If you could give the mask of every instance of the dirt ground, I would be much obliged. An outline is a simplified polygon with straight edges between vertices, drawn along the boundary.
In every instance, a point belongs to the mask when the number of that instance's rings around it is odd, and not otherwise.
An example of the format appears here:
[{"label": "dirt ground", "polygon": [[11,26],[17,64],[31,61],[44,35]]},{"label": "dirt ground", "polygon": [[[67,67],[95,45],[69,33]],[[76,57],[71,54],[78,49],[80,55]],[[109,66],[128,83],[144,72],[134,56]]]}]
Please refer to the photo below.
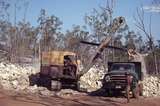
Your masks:
[{"label": "dirt ground", "polygon": [[145,98],[141,97],[139,100],[131,99],[130,103],[127,103],[127,100],[124,98],[106,97],[94,96],[90,96],[83,94],[63,96],[45,97],[33,95],[19,94],[11,94],[10,92],[6,93],[5,91],[1,91],[0,94],[0,106],[160,106],[160,98]]}]

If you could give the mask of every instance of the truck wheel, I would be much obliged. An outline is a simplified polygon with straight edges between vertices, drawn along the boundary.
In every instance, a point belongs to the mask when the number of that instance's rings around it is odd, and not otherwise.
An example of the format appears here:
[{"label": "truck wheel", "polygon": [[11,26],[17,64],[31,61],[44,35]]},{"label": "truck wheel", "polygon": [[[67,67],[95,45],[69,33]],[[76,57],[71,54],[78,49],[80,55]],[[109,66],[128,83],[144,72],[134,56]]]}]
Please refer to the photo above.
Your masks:
[{"label": "truck wheel", "polygon": [[51,81],[51,79],[47,76],[43,76],[41,75],[38,80],[38,84],[36,85],[40,86],[45,87],[48,89],[50,89]]},{"label": "truck wheel", "polygon": [[34,75],[34,74],[30,75],[29,78],[30,86],[35,86],[33,85],[38,84],[39,75],[37,74]]},{"label": "truck wheel", "polygon": [[113,95],[113,90],[109,89],[106,89],[106,92],[108,97],[112,97]]},{"label": "truck wheel", "polygon": [[76,90],[78,91],[82,90],[80,88],[80,82],[78,81],[76,85]]},{"label": "truck wheel", "polygon": [[138,99],[139,97],[139,87],[137,82],[136,85],[133,89],[132,91],[133,95],[134,98]]},{"label": "truck wheel", "polygon": [[56,81],[52,80],[51,83],[51,90],[60,90],[62,86],[60,81]]}]

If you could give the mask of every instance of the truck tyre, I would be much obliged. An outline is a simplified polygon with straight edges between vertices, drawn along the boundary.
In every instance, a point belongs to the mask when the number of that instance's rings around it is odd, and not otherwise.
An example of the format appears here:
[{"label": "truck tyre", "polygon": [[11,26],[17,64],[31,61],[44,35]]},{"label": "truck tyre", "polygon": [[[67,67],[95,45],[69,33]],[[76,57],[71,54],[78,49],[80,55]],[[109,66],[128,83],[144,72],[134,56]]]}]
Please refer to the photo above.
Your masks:
[{"label": "truck tyre", "polygon": [[30,86],[34,86],[34,85],[38,84],[39,76],[38,74],[33,74],[29,76],[29,78]]},{"label": "truck tyre", "polygon": [[61,89],[62,86],[60,81],[56,81],[52,80],[51,83],[51,90],[57,90],[57,91]]},{"label": "truck tyre", "polygon": [[112,97],[113,95],[113,90],[109,89],[106,89],[106,92],[108,97]]},{"label": "truck tyre", "polygon": [[82,90],[80,88],[80,82],[78,81],[76,85],[76,90],[78,91]]},{"label": "truck tyre", "polygon": [[51,79],[47,76],[40,75],[40,77],[38,79],[38,84],[36,85],[40,86],[45,87],[48,89],[50,89],[51,81]]},{"label": "truck tyre", "polygon": [[139,98],[139,87],[137,82],[136,85],[132,90],[133,97],[137,99]]}]

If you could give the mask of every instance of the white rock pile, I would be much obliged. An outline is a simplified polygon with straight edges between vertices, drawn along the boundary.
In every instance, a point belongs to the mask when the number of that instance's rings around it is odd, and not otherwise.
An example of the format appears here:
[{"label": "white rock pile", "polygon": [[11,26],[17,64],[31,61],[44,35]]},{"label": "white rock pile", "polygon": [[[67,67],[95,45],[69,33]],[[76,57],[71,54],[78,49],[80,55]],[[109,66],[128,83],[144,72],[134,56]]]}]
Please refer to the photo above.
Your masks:
[{"label": "white rock pile", "polygon": [[0,65],[0,84],[3,89],[19,93],[30,94],[35,94],[45,96],[51,96],[55,95],[55,92],[51,91],[50,92],[47,88],[43,87],[38,87],[37,85],[31,86],[30,87],[29,81],[29,77],[31,74],[35,74],[40,70],[38,70],[33,66],[29,65],[21,66],[17,64],[5,63],[1,62]]},{"label": "white rock pile", "polygon": [[55,95],[59,96],[70,95],[74,95],[78,93],[80,92],[78,92],[70,89],[65,89],[58,92],[51,91],[44,87],[38,87],[37,85],[31,86],[29,84],[29,76],[32,74],[36,74],[39,70],[36,69],[37,67],[29,65],[21,66],[17,64],[14,64],[1,62],[0,65],[0,87],[6,90],[7,90],[19,93],[30,94],[34,94],[44,96],[55,96]]},{"label": "white rock pile", "polygon": [[0,65],[0,83],[3,88],[3,89],[10,90],[16,90],[14,91],[24,90],[28,88],[29,86],[29,77],[31,74],[35,74],[36,73],[36,69],[35,71],[34,67],[28,65],[24,66],[16,65],[17,64],[5,63],[1,62]]},{"label": "white rock pile", "polygon": [[[94,91],[102,87],[102,85],[101,81],[103,78],[106,72],[105,72],[103,68],[96,68],[95,66],[93,67],[85,74],[80,78],[80,88],[85,89],[89,92]],[[143,85],[143,96],[146,97],[153,97],[160,96],[160,77],[156,76],[145,76],[144,80],[142,81]]]},{"label": "white rock pile", "polygon": [[105,72],[103,68],[98,68],[95,66],[93,66],[89,71],[80,78],[80,88],[85,89],[89,92],[94,91],[102,87],[102,85],[101,81],[103,78],[105,74]]},{"label": "white rock pile", "polygon": [[[4,88],[2,89],[10,90],[18,92],[22,92],[35,94],[39,94],[45,96],[61,95],[59,96],[75,94],[79,93],[76,90],[76,92],[72,90],[61,90],[60,92],[56,92],[50,91],[46,88],[42,87],[38,87],[37,85],[31,86],[29,86],[29,76],[32,74],[36,74],[37,72],[37,71],[34,67],[29,65],[23,66],[18,65],[9,63],[5,63],[1,62],[0,65],[0,87]],[[103,68],[98,68],[94,66],[89,70],[89,71],[80,78],[80,88],[85,89],[89,92],[96,90],[102,87],[102,85],[101,81],[103,78],[105,74],[105,72]],[[143,83],[143,95],[146,97],[151,97],[160,96],[160,77],[154,76],[148,76],[144,78]]]},{"label": "white rock pile", "polygon": [[151,97],[160,96],[160,77],[154,76],[147,76],[149,77],[145,77],[143,81],[143,95],[146,97]]}]

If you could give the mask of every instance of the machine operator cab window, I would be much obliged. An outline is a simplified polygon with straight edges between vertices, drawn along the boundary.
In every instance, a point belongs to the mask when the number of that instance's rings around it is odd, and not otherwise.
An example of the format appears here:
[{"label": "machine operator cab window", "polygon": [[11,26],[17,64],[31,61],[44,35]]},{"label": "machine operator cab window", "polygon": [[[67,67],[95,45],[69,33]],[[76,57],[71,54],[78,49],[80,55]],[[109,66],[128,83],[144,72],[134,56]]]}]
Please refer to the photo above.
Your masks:
[{"label": "machine operator cab window", "polygon": [[73,64],[73,60],[72,60],[71,56],[67,55],[65,56],[64,57],[64,66],[72,65]]},{"label": "machine operator cab window", "polygon": [[67,76],[75,77],[76,73],[76,65],[74,64],[75,58],[76,57],[71,55],[67,55],[65,56],[64,57],[64,64],[65,70],[64,71],[64,75],[69,75]]}]

